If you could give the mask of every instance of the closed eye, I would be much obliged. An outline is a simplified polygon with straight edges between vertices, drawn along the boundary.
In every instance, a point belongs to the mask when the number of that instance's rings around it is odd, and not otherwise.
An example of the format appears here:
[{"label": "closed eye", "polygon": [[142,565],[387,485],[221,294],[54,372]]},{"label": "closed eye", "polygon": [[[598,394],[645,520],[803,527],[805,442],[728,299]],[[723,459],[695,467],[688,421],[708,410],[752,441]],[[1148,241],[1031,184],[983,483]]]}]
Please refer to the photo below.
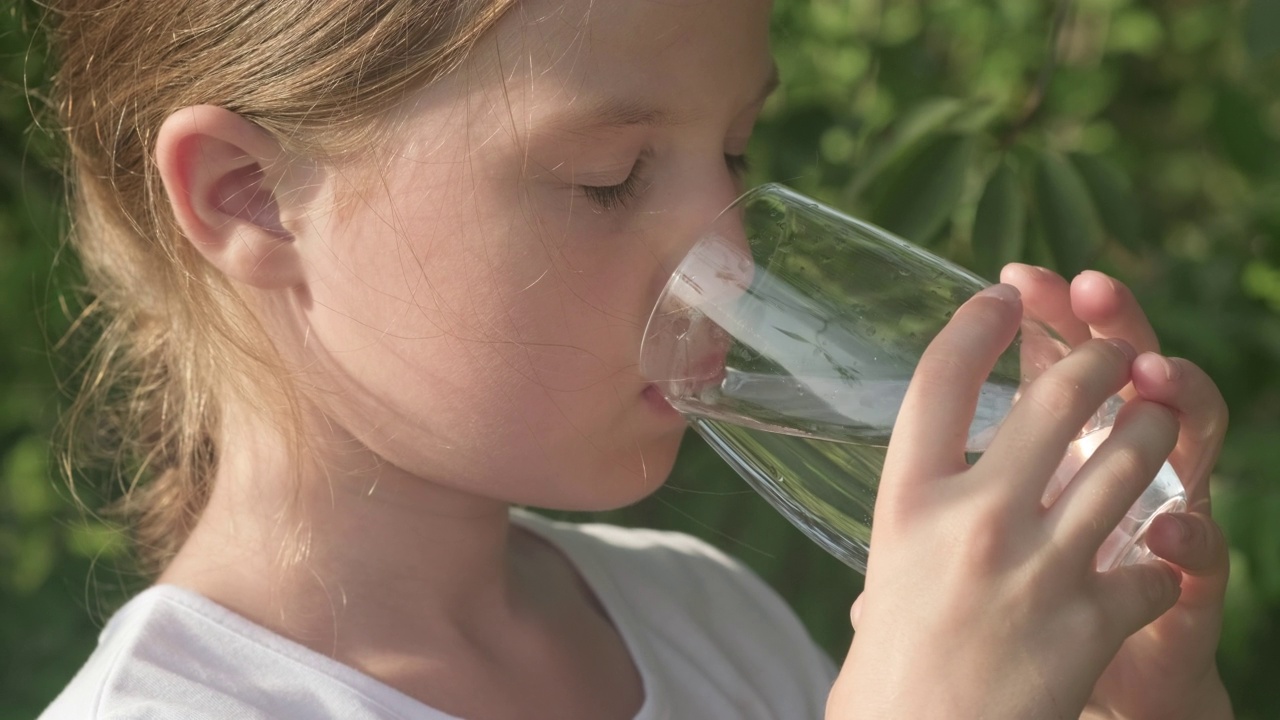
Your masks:
[{"label": "closed eye", "polygon": [[[619,184],[604,186],[580,185],[579,187],[587,199],[601,211],[606,212],[625,207],[641,193],[647,186],[643,179],[644,161],[643,155],[633,167],[629,175]],[[744,154],[735,155],[726,153],[723,160],[735,178],[741,179],[750,171],[750,163],[748,157]]]},{"label": "closed eye", "polygon": [[620,183],[608,186],[599,186],[583,185],[579,186],[586,198],[602,211],[610,211],[624,206],[636,197],[642,189],[642,179],[639,171],[641,163],[637,163],[628,176]]}]

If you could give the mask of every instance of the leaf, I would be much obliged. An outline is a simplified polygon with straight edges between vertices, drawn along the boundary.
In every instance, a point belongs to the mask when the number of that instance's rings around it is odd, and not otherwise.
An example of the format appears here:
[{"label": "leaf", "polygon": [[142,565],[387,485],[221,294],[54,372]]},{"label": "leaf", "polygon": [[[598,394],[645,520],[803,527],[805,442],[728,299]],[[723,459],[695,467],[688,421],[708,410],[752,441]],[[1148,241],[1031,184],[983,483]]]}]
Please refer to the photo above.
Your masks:
[{"label": "leaf", "polygon": [[1007,159],[1002,159],[988,181],[977,207],[971,242],[977,271],[989,279],[996,279],[1004,264],[1020,259],[1025,245],[1025,229],[1026,207],[1016,174]]},{"label": "leaf", "polygon": [[873,214],[874,220],[888,230],[914,242],[925,244],[934,238],[949,219],[961,198],[975,149],[974,137],[947,134],[937,137],[929,142],[893,177]]},{"label": "leaf", "polygon": [[21,534],[17,539],[17,552],[7,565],[7,581],[21,594],[26,594],[36,591],[48,578],[54,569],[56,557],[56,547],[52,527],[46,525]]},{"label": "leaf", "polygon": [[1039,224],[1058,270],[1070,278],[1087,268],[1099,252],[1103,233],[1098,214],[1083,180],[1073,166],[1060,154],[1048,150],[1042,151],[1036,166],[1034,187]]},{"label": "leaf", "polygon": [[1140,253],[1143,248],[1143,238],[1141,210],[1130,180],[1114,162],[1100,156],[1074,153],[1069,157],[1086,186],[1107,232],[1130,252]]},{"label": "leaf", "polygon": [[1251,58],[1255,61],[1264,61],[1280,51],[1280,0],[1251,0],[1246,10],[1243,26],[1247,46]]},{"label": "leaf", "polygon": [[0,465],[0,489],[7,491],[0,494],[6,508],[22,520],[35,520],[51,514],[58,507],[58,500],[50,480],[48,470],[48,443],[42,438],[33,434],[21,440],[10,449]]},{"label": "leaf", "polygon": [[1240,281],[1242,289],[1246,295],[1266,303],[1271,307],[1274,312],[1280,314],[1280,268],[1273,267],[1260,260],[1253,260],[1247,263],[1242,273]]},{"label": "leaf", "polygon": [[978,133],[987,130],[991,125],[1002,117],[1003,108],[1001,104],[989,98],[979,97],[973,99],[948,125],[953,131],[963,133]]},{"label": "leaf", "polygon": [[122,528],[109,526],[101,522],[91,521],[70,527],[65,534],[64,539],[69,550],[79,556],[91,559],[106,558],[120,558],[128,551],[128,543]]},{"label": "leaf", "polygon": [[1224,85],[1218,89],[1211,126],[1211,130],[1217,142],[1229,160],[1237,167],[1249,174],[1260,175],[1272,171],[1279,153],[1275,140],[1266,126],[1263,109],[1258,100],[1240,88]]},{"label": "leaf", "polygon": [[883,142],[877,143],[866,159],[861,162],[859,170],[845,193],[851,199],[859,197],[864,190],[886,170],[905,155],[924,138],[939,131],[966,109],[967,104],[959,99],[941,97],[928,99],[906,112],[902,120],[895,125],[891,134]]}]

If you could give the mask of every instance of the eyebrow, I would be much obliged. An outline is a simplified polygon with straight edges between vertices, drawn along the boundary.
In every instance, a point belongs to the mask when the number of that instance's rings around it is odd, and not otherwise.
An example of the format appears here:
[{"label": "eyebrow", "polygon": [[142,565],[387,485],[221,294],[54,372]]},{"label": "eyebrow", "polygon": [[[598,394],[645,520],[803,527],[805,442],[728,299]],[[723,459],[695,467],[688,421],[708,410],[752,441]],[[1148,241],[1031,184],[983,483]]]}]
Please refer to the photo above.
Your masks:
[{"label": "eyebrow", "polygon": [[[635,127],[664,127],[679,124],[685,119],[675,113],[634,100],[610,97],[585,105],[572,106],[541,123],[544,127],[577,132]],[[777,88],[780,82],[777,66],[773,65],[767,78],[753,104],[763,103]]]}]

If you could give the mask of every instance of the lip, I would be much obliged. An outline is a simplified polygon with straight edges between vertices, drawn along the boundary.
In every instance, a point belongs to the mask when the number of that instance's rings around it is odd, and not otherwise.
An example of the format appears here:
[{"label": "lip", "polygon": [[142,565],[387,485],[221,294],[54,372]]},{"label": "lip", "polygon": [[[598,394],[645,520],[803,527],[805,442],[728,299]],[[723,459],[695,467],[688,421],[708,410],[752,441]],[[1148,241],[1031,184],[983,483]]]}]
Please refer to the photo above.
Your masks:
[{"label": "lip", "polygon": [[[699,395],[708,388],[718,386],[724,381],[727,371],[725,360],[727,353],[726,349],[714,352],[705,356],[691,367],[688,376],[672,382],[672,387],[678,398],[696,401]],[[662,415],[682,417],[680,411],[674,407],[656,383],[648,383],[641,392],[646,402]]]},{"label": "lip", "polygon": [[651,383],[645,386],[642,394],[648,404],[661,414],[665,416],[680,417],[679,411],[668,402],[656,385]]},{"label": "lip", "polygon": [[659,398],[674,397],[677,402],[696,401],[703,392],[722,383],[727,373],[726,363],[730,349],[730,339],[715,327],[716,333],[707,341],[702,342],[698,358],[687,357],[682,361],[672,363],[675,371],[662,380],[658,380],[649,384],[646,388],[646,393],[651,389]]},{"label": "lip", "polygon": [[694,394],[700,393],[707,388],[722,383],[726,375],[726,360],[728,353],[728,348],[726,344],[724,347],[719,347],[692,365],[691,370],[691,376],[688,381]]}]

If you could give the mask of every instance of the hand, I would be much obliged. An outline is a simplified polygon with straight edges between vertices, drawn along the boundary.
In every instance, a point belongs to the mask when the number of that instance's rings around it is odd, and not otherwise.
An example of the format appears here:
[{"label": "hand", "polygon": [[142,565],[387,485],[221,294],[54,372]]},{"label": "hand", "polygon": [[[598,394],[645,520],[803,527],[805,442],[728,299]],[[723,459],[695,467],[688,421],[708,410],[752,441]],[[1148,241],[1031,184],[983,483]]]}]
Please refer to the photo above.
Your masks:
[{"label": "hand", "polygon": [[1009,265],[1002,274],[1002,280],[1020,288],[1028,312],[1046,321],[1074,346],[1095,337],[1121,337],[1143,353],[1134,364],[1132,382],[1124,395],[1162,403],[1178,414],[1182,430],[1169,461],[1186,486],[1190,512],[1164,515],[1154,520],[1147,537],[1150,551],[1182,569],[1181,595],[1175,607],[1128,639],[1093,689],[1086,716],[1102,718],[1232,718],[1230,704],[1215,663],[1228,571],[1228,553],[1225,538],[1210,516],[1209,476],[1221,447],[1227,424],[1227,409],[1220,392],[1202,370],[1186,360],[1160,357],[1156,334],[1128,288],[1098,272],[1085,272],[1070,283],[1051,271],[1024,265]]},{"label": "hand", "polygon": [[1175,605],[1179,574],[1164,562],[1149,563],[1097,573],[1094,558],[1099,547],[1172,450],[1179,432],[1175,414],[1160,403],[1137,399],[1125,405],[1112,432],[1050,509],[1043,506],[1041,498],[1068,445],[1100,404],[1129,383],[1136,353],[1126,342],[1090,341],[1051,367],[1027,388],[985,453],[972,467],[965,462],[964,446],[981,385],[1018,330],[1022,305],[1011,285],[985,290],[961,308],[923,355],[895,425],[877,498],[865,590],[857,605],[857,633],[828,703],[828,718],[1078,718],[1099,677],[1127,637]]}]

